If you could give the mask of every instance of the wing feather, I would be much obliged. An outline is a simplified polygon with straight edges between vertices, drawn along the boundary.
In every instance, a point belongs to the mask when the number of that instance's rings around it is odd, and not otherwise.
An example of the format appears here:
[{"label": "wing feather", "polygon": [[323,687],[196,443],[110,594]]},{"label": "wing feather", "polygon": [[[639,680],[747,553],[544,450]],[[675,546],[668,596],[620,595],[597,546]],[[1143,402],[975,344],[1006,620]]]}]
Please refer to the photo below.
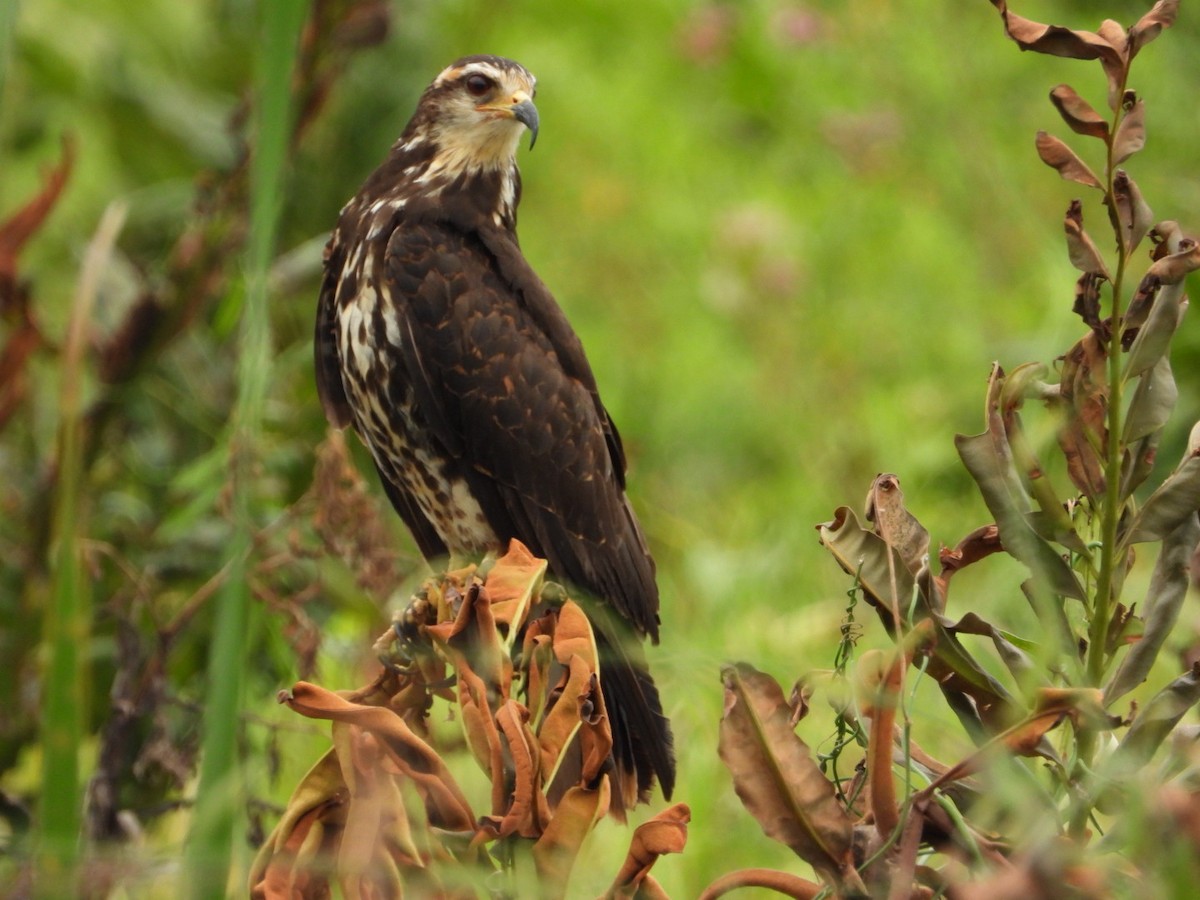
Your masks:
[{"label": "wing feather", "polygon": [[386,251],[384,297],[400,318],[406,336],[396,377],[406,377],[434,435],[458,460],[494,531],[503,539],[518,537],[546,559],[560,576],[613,605],[642,632],[657,638],[658,602],[653,563],[624,494],[624,460],[618,435],[599,399],[592,373],[577,338],[549,293],[516,252],[500,264],[492,246],[499,243],[431,222],[394,231]]}]

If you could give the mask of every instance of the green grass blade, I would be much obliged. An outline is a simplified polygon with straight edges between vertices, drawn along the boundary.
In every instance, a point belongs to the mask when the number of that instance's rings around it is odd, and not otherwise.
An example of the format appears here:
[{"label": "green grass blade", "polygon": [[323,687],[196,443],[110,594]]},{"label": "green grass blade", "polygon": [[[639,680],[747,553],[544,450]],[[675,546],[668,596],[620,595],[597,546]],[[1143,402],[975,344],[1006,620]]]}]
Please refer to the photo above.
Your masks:
[{"label": "green grass blade", "polygon": [[263,4],[260,25],[263,37],[259,59],[256,127],[251,174],[250,232],[246,252],[238,373],[238,396],[229,443],[234,521],[229,577],[218,597],[205,706],[206,727],[194,818],[189,842],[186,893],[194,897],[220,897],[226,893],[242,792],[236,754],[244,671],[248,663],[250,593],[246,578],[255,529],[252,502],[252,464],[257,448],[272,360],[267,287],[268,268],[273,251],[280,204],[282,177],[287,160],[291,108],[290,81],[298,35],[308,4],[300,0]]},{"label": "green grass blade", "polygon": [[100,277],[125,217],[124,206],[109,206],[88,249],[78,285],[62,357],[62,384],[59,403],[60,421],[58,437],[51,608],[46,620],[45,643],[51,650],[45,688],[42,728],[43,761],[39,851],[40,887],[43,896],[60,896],[69,892],[79,844],[82,804],[82,787],[78,755],[85,721],[84,662],[90,641],[91,617],[88,585],[80,552],[82,477],[82,389],[88,329]]}]

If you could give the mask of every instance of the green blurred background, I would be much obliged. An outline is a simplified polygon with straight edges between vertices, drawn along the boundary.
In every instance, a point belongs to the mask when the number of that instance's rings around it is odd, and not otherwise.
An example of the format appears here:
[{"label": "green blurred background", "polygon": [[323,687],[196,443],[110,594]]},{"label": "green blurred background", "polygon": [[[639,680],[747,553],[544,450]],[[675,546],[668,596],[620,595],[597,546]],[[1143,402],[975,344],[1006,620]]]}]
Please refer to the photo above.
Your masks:
[{"label": "green blurred background", "polygon": [[[303,639],[320,637],[314,676],[330,688],[360,684],[386,613],[423,573],[408,536],[392,527],[397,570],[408,575],[391,599],[316,547],[308,524],[315,448],[325,437],[310,350],[321,247],[339,209],[382,158],[432,76],[467,52],[511,55],[538,75],[541,136],[533,153],[522,151],[521,245],[579,331],[631,459],[631,492],[657,558],[663,592],[663,641],[650,660],[675,726],[681,770],[677,796],[694,810],[688,851],[654,872],[672,896],[693,896],[715,876],[742,865],[805,869],[743,812],[715,752],[725,661],[749,660],[787,684],[805,671],[831,665],[848,582],[820,547],[813,528],[841,504],[859,508],[872,479],[881,470],[900,475],[909,505],[937,541],[952,544],[988,516],[954,453],[952,435],[979,431],[990,362],[1052,361],[1080,335],[1060,216],[1079,191],[1036,160],[1032,137],[1039,128],[1068,136],[1046,97],[1065,80],[1103,107],[1103,80],[1098,65],[1019,53],[986,0],[702,3],[681,0],[387,3],[360,18],[360,43],[387,17],[387,38],[369,47],[344,39],[324,104],[299,140],[287,179],[271,301],[274,352],[253,505],[269,534],[259,545],[245,704],[251,830],[270,825],[326,738],[273,702],[275,692],[304,673]],[[104,270],[91,336],[99,347],[143,294],[169,296],[173,246],[198,215],[196,199],[238,162],[236,138],[256,67],[256,5],[245,0],[54,0],[18,3],[0,14],[0,217],[23,204],[70,135],[78,158],[60,205],[20,255],[34,315],[49,345],[31,358],[27,396],[0,436],[0,790],[29,807],[39,780],[38,649],[51,574],[36,514],[51,483],[60,388],[58,352],[86,246],[106,204],[129,206],[116,252]],[[84,397],[108,399],[98,450],[85,473],[82,530],[88,544],[94,623],[82,652],[91,670],[85,776],[110,721],[114,680],[154,656],[155,632],[189,604],[226,561],[223,437],[234,396],[239,256],[187,327],[116,388],[99,382],[89,361]],[[163,863],[138,884],[169,883],[187,812],[165,810],[188,795],[211,616],[203,602],[165,654],[156,704],[132,718],[137,775],[120,788],[148,830],[135,857]],[[1195,225],[1200,210],[1200,16],[1185,3],[1179,23],[1143,55],[1133,84],[1147,102],[1149,144],[1129,166],[1158,217]],[[1016,9],[1030,18],[1092,29],[1105,16],[1132,23],[1150,4],[1030,0]],[[1161,454],[1169,466],[1199,411],[1198,338],[1185,327],[1175,370],[1182,390],[1175,430]],[[603,892],[623,857],[627,833],[607,823],[593,839],[576,885],[578,896]],[[963,576],[955,601],[964,609],[1021,604],[1013,570]]]}]

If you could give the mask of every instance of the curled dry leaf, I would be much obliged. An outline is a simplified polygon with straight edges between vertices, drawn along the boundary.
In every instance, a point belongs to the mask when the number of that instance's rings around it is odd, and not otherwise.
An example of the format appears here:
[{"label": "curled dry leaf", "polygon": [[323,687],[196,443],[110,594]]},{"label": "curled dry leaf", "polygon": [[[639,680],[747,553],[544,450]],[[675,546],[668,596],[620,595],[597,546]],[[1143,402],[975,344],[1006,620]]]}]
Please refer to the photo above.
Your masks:
[{"label": "curled dry leaf", "polygon": [[947,582],[954,573],[994,553],[1003,551],[1003,546],[1000,540],[999,530],[995,524],[988,524],[975,530],[962,539],[953,549],[942,547],[939,553],[939,560],[942,570],[943,581]]},{"label": "curled dry leaf", "polygon": [[820,895],[824,889],[822,885],[794,875],[776,870],[761,868],[748,868],[729,873],[721,877],[708,886],[700,895],[698,900],[715,900],[733,891],[749,887],[758,887],[765,888],[777,894],[797,900],[813,900]]},{"label": "curled dry leaf", "polygon": [[866,757],[866,763],[871,808],[880,840],[887,840],[899,824],[899,810],[897,802],[895,781],[892,772],[892,746],[895,721],[904,669],[904,655],[897,651],[886,653],[877,649],[870,649],[860,656],[856,669],[859,685],[859,704],[863,715],[871,720]]},{"label": "curled dry leaf", "polygon": [[1045,54],[1085,60],[1099,59],[1107,66],[1122,66],[1122,52],[1103,37],[1095,33],[1068,29],[1061,26],[1042,24],[1019,16],[1009,11],[1006,0],[991,0],[1000,13],[1006,32],[1022,50],[1030,50]]},{"label": "curled dry leaf", "polygon": [[508,632],[507,645],[511,648],[521,625],[525,620],[532,600],[540,589],[547,567],[547,562],[536,557],[520,541],[513,539],[507,553],[496,561],[488,573],[486,583],[492,612],[495,622]]},{"label": "curled dry leaf", "polygon": [[1086,335],[1063,356],[1060,397],[1067,418],[1058,435],[1058,440],[1067,462],[1069,476],[1077,488],[1091,497],[1101,497],[1105,489],[1104,469],[1098,448],[1105,446],[1107,432],[1106,419],[1108,388],[1105,367],[1107,358],[1103,343],[1094,331]]},{"label": "curled dry leaf", "polygon": [[1171,26],[1174,22],[1178,13],[1179,0],[1158,0],[1150,11],[1143,15],[1135,25],[1129,30],[1129,55],[1131,59],[1143,47],[1156,38],[1163,28]]},{"label": "curled dry leaf", "polygon": [[1134,154],[1142,150],[1145,144],[1144,101],[1133,98],[1131,91],[1127,96],[1128,106],[1117,128],[1112,150],[1114,166],[1121,164]]},{"label": "curled dry leaf", "polygon": [[1145,237],[1154,224],[1153,213],[1134,181],[1125,170],[1117,170],[1113,178],[1112,201],[1121,231],[1121,238],[1128,253],[1132,252]]},{"label": "curled dry leaf", "polygon": [[653,817],[635,829],[627,856],[606,897],[633,897],[639,895],[639,890],[660,855],[683,852],[687,839],[687,827],[691,817],[689,807],[683,803],[676,803]]},{"label": "curled dry leaf", "polygon": [[876,533],[897,552],[910,572],[915,575],[925,563],[929,546],[929,533],[906,508],[898,477],[890,472],[877,475],[871,486],[865,508],[865,518],[875,523]]},{"label": "curled dry leaf", "polygon": [[1192,239],[1185,238],[1180,242],[1178,250],[1156,260],[1147,271],[1147,276],[1156,278],[1161,284],[1175,284],[1181,282],[1187,274],[1200,268],[1200,243]]},{"label": "curled dry leaf", "polygon": [[840,881],[850,877],[858,881],[851,862],[852,821],[838,802],[833,787],[818,768],[807,745],[795,734],[790,723],[790,709],[777,682],[746,664],[726,667],[721,674],[725,690],[725,709],[720,728],[718,752],[733,778],[736,793],[767,835],[788,846],[815,869]]},{"label": "curled dry leaf", "polygon": [[1064,219],[1064,229],[1066,234],[1069,258],[1073,266],[1083,272],[1097,275],[1109,279],[1107,270],[1099,251],[1090,237],[1083,228],[1082,215],[1082,205],[1079,200],[1072,200]]},{"label": "curled dry leaf", "polygon": [[574,862],[587,835],[609,807],[609,782],[606,777],[594,791],[577,785],[570,788],[560,800],[546,829],[534,845],[532,851],[543,897],[550,898],[564,896]]},{"label": "curled dry leaf", "polygon": [[1100,317],[1100,294],[1099,285],[1104,277],[1094,272],[1085,272],[1076,282],[1075,298],[1072,309],[1095,332],[1101,332],[1104,327]]},{"label": "curled dry leaf", "polygon": [[1060,139],[1043,131],[1038,131],[1035,144],[1039,156],[1044,163],[1058,171],[1062,178],[1091,187],[1103,190],[1103,185],[1093,172],[1078,156],[1073,150]]},{"label": "curled dry leaf", "polygon": [[298,682],[292,691],[283,693],[279,699],[306,717],[332,720],[356,725],[374,734],[407,777],[411,778],[425,801],[431,824],[450,831],[474,832],[475,817],[464,794],[437,752],[411,730],[401,718],[389,709],[351,703],[332,692],[313,684]]},{"label": "curled dry leaf", "polygon": [[1108,123],[1097,113],[1093,107],[1080,97],[1073,88],[1065,84],[1060,84],[1051,91],[1050,98],[1063,119],[1076,133],[1104,139],[1108,137]]}]

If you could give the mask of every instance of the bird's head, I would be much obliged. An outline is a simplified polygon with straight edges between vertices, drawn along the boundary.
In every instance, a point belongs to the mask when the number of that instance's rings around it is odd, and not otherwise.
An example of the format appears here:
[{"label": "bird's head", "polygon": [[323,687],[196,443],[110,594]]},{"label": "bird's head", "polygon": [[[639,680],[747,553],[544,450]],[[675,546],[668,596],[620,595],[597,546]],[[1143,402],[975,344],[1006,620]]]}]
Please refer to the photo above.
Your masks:
[{"label": "bird's head", "polygon": [[470,56],[457,61],[441,72],[422,96],[410,130],[415,138],[432,143],[436,148],[435,168],[448,175],[464,172],[506,168],[512,165],[521,135],[527,129],[531,134],[531,147],[538,133],[538,112],[533,103],[536,80],[532,74],[516,62],[496,56]]}]

